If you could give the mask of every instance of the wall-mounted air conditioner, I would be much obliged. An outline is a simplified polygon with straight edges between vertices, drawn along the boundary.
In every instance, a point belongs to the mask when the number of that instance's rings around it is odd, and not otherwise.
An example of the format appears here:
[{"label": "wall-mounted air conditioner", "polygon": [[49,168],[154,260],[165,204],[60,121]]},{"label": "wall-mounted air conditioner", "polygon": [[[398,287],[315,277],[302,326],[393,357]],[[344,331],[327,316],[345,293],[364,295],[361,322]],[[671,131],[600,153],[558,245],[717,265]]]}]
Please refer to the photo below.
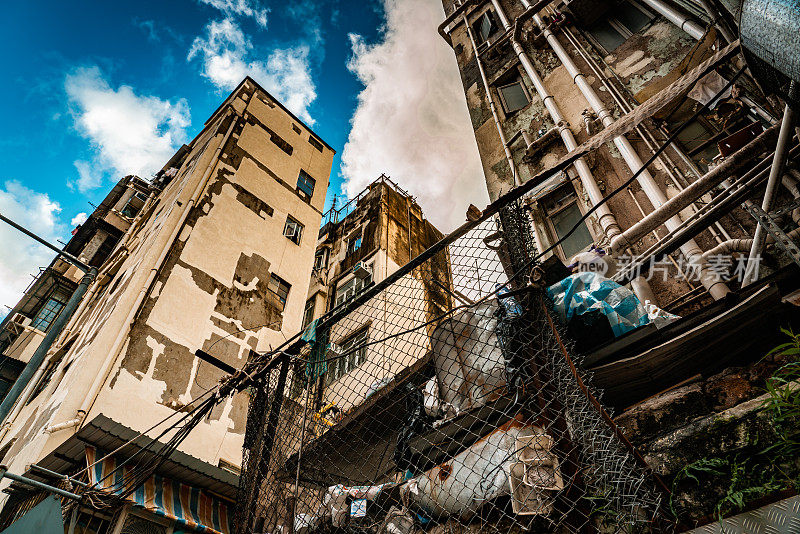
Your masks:
[{"label": "wall-mounted air conditioner", "polygon": [[354,265],[353,270],[354,275],[358,278],[363,280],[369,278],[371,275],[371,273],[363,263],[364,262],[359,262]]},{"label": "wall-mounted air conditioner", "polygon": [[32,319],[29,317],[25,316],[20,313],[16,313],[11,317],[11,321],[16,325],[23,326],[23,327],[31,325]]}]

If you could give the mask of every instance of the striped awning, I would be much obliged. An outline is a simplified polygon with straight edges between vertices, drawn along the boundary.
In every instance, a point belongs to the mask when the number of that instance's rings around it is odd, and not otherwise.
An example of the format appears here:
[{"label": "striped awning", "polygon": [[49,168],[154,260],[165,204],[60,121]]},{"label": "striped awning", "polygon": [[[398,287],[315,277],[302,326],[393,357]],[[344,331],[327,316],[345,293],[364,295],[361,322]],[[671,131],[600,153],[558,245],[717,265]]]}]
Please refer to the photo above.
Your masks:
[{"label": "striped awning", "polygon": [[[229,505],[226,501],[215,497],[200,489],[155,474],[126,498],[156,515],[176,520],[178,526],[210,534],[230,534],[229,518],[230,514]],[[116,469],[119,463],[116,457],[111,456],[96,464],[96,460],[105,456],[104,452],[87,445],[86,450],[87,465],[95,464],[89,471],[89,482],[113,493],[121,490],[123,477],[131,473],[132,467],[125,465],[120,469]]]}]

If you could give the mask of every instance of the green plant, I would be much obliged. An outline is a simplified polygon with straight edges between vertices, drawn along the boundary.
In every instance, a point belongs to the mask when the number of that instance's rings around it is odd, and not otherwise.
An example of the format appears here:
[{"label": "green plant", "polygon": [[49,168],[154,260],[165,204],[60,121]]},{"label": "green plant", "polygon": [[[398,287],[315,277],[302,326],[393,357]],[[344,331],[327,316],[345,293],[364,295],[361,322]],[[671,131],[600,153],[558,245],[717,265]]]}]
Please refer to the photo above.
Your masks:
[{"label": "green plant", "polygon": [[[800,456],[800,334],[796,334],[790,329],[780,329],[791,339],[769,351],[766,357],[789,359],[766,380],[766,397],[761,408],[770,426],[771,432],[766,436],[761,436],[756,433],[750,437],[749,450],[718,457],[704,457],[683,467],[674,478],[672,486],[674,496],[679,483],[689,480],[701,487],[704,483],[716,482],[723,488],[724,494],[715,505],[715,515],[720,519],[729,512],[743,509],[748,502],[785,488],[797,485],[800,468],[797,461]],[[672,496],[669,506],[673,514],[678,517]],[[764,440],[769,444],[764,448],[757,448]]]}]

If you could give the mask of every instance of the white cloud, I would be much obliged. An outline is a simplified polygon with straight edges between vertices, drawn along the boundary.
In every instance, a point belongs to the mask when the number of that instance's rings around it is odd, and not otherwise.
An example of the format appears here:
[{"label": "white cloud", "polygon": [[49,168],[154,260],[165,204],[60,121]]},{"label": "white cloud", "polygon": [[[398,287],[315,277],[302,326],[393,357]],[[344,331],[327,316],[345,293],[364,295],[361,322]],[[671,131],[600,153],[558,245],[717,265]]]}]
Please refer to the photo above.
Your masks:
[{"label": "white cloud", "polygon": [[84,212],[80,212],[73,217],[70,222],[70,226],[74,228],[82,224],[88,219],[88,215]]},{"label": "white cloud", "polygon": [[253,46],[249,38],[230,17],[219,21],[211,21],[206,27],[205,36],[195,38],[187,57],[190,61],[196,58],[200,59],[202,64],[201,74],[207,78],[220,90],[233,90],[247,74],[262,85],[284,105],[299,117],[310,124],[314,123],[308,109],[316,97],[316,89],[310,72],[309,47],[305,45],[274,49],[265,61],[251,58],[253,54]]},{"label": "white cloud", "polygon": [[103,178],[103,170],[94,168],[89,162],[81,160],[76,160],[73,163],[78,173],[78,179],[67,183],[70,188],[77,187],[79,191],[84,192],[98,188],[102,184]]},{"label": "white cloud", "polygon": [[[7,306],[14,306],[32,280],[30,274],[38,273],[38,268],[48,265],[54,256],[54,253],[6,224],[0,224],[0,248],[3,252],[0,256],[0,318],[4,317],[8,311]],[[60,234],[60,230],[57,215],[62,209],[46,195],[27,188],[17,181],[9,180],[0,186],[0,212],[53,243]]]},{"label": "white cloud", "polygon": [[385,0],[386,30],[383,42],[369,46],[357,35],[350,36],[353,54],[348,67],[366,87],[359,95],[350,134],[342,155],[342,172],[345,192],[351,198],[383,172],[416,196],[427,217],[442,230],[447,231],[464,222],[467,204],[486,205],[488,198],[484,177],[453,51],[438,34],[437,26],[445,17],[440,2],[433,0]]},{"label": "white cloud", "polygon": [[137,95],[131,86],[121,85],[116,89],[112,88],[97,66],[75,69],[65,80],[65,87],[77,131],[90,140],[97,153],[97,159],[91,164],[80,161],[74,162],[80,176],[76,184],[82,192],[101,185],[103,171],[112,171],[120,175],[135,174],[146,177],[159,169],[186,139],[186,129],[190,124],[189,106],[183,98],[173,103],[153,96]]},{"label": "white cloud", "polygon": [[203,4],[209,5],[223,12],[228,17],[235,15],[247,17],[252,17],[260,27],[265,28],[267,25],[267,16],[270,10],[262,7],[256,2],[251,2],[248,0],[198,0]]}]

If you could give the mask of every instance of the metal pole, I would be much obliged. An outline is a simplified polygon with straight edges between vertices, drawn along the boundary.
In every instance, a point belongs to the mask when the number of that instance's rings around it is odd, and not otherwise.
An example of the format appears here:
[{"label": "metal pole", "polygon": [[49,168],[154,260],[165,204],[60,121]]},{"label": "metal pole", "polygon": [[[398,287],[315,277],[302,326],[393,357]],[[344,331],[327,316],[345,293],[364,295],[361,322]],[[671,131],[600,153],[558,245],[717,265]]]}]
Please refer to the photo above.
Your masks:
[{"label": "metal pole", "polygon": [[64,308],[52,324],[48,332],[23,370],[19,375],[0,406],[0,425],[4,422],[20,395],[44,360],[48,351],[59,335],[75,311],[89,286],[94,280],[97,274],[97,267],[90,267],[68,301]]},{"label": "metal pole", "polygon": [[68,498],[75,500],[81,500],[81,496],[74,493],[63,490],[26,477],[10,473],[7,472],[7,466],[0,466],[0,478],[7,478],[35,488],[50,492]]},{"label": "metal pole", "polygon": [[0,221],[5,222],[16,229],[32,238],[41,244],[49,248],[80,269],[85,272],[89,271],[90,267],[74,256],[58,248],[36,234],[4,216],[0,212]]},{"label": "metal pole", "polygon": [[[781,181],[787,155],[787,151],[793,134],[794,124],[794,112],[787,103],[785,108],[778,139],[768,180],[761,207],[765,213],[770,211],[778,185]],[[763,247],[765,238],[763,225],[757,224],[753,244],[750,250],[749,256],[742,283],[743,288],[756,280],[761,251]],[[800,90],[800,86],[797,82],[791,81],[789,89],[789,100],[797,99]]]}]

